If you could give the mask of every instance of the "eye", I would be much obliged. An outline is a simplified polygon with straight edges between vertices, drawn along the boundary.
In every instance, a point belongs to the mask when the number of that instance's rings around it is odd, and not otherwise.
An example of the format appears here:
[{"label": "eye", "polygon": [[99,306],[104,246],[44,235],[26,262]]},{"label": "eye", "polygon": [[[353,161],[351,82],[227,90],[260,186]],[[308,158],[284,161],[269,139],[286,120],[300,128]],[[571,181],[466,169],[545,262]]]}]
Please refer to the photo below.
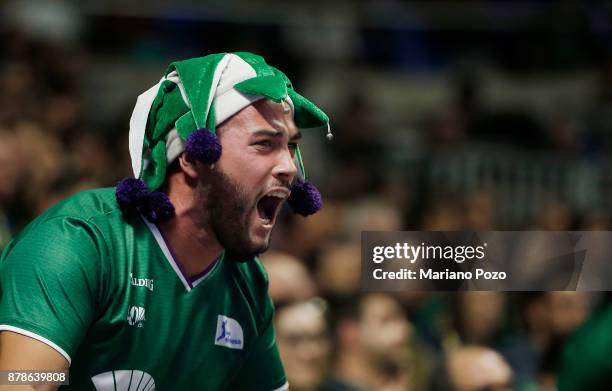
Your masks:
[{"label": "eye", "polygon": [[298,143],[292,142],[291,141],[288,145],[288,146],[291,151],[295,151],[298,147]]},{"label": "eye", "polygon": [[263,139],[265,140],[261,140],[254,142],[254,145],[260,148],[265,149],[271,148],[273,146],[273,142],[272,141],[268,139]]}]

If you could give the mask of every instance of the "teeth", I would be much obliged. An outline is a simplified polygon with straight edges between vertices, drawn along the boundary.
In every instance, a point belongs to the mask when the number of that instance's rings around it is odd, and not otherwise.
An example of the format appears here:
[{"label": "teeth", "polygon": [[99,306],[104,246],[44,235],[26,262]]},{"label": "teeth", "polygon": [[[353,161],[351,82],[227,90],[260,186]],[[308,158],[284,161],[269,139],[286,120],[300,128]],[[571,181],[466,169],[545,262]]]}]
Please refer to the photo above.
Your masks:
[{"label": "teeth", "polygon": [[274,191],[266,195],[269,196],[278,198],[283,199],[287,198],[287,194],[285,192],[279,191]]},{"label": "teeth", "polygon": [[260,217],[261,222],[264,224],[266,224],[266,225],[271,223],[271,220],[266,218],[262,218]]}]

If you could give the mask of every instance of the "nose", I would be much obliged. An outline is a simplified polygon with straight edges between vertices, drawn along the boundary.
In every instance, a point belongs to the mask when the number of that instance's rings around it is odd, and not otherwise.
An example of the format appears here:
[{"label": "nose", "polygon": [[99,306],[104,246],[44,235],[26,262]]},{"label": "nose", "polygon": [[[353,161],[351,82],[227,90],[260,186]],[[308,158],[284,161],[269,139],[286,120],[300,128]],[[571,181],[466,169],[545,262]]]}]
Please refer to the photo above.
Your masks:
[{"label": "nose", "polygon": [[278,160],[274,168],[273,175],[278,179],[282,181],[287,183],[291,183],[297,174],[298,171],[295,160],[288,149],[285,149],[279,152]]}]

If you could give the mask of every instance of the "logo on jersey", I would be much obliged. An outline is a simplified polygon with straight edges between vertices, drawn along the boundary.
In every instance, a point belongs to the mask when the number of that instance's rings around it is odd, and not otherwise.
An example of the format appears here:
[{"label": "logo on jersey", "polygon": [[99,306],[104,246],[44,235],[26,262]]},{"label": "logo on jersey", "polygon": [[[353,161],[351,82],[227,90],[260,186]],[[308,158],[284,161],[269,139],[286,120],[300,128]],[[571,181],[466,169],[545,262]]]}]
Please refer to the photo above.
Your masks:
[{"label": "logo on jersey", "polygon": [[97,391],[121,391],[125,390],[146,391],[151,391],[155,390],[155,382],[152,376],[145,372],[138,370],[116,370],[99,374],[91,378],[92,381]]},{"label": "logo on jersey", "polygon": [[243,331],[241,326],[236,320],[223,315],[218,315],[215,341],[215,345],[223,346],[234,349],[243,349]]},{"label": "logo on jersey", "polygon": [[151,291],[153,291],[154,287],[154,281],[153,279],[132,277],[134,276],[131,272],[130,275],[130,281],[132,286],[142,287],[146,287],[147,288]]},{"label": "logo on jersey", "polygon": [[145,308],[137,306],[133,306],[129,308],[127,318],[128,324],[131,326],[137,325],[137,327],[142,327],[144,326],[145,316]]}]

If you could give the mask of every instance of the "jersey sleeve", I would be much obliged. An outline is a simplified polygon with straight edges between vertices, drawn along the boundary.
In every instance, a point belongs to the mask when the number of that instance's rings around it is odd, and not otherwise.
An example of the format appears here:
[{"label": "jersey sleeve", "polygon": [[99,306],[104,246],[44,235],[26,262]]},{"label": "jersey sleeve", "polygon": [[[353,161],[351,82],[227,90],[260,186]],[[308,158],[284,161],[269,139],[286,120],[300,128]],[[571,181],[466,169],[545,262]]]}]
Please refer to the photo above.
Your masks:
[{"label": "jersey sleeve", "polygon": [[76,219],[53,218],[27,230],[6,248],[0,259],[0,329],[16,332],[39,340],[54,348],[70,362],[94,317],[100,282],[100,262],[103,243],[95,230],[85,222]]}]

